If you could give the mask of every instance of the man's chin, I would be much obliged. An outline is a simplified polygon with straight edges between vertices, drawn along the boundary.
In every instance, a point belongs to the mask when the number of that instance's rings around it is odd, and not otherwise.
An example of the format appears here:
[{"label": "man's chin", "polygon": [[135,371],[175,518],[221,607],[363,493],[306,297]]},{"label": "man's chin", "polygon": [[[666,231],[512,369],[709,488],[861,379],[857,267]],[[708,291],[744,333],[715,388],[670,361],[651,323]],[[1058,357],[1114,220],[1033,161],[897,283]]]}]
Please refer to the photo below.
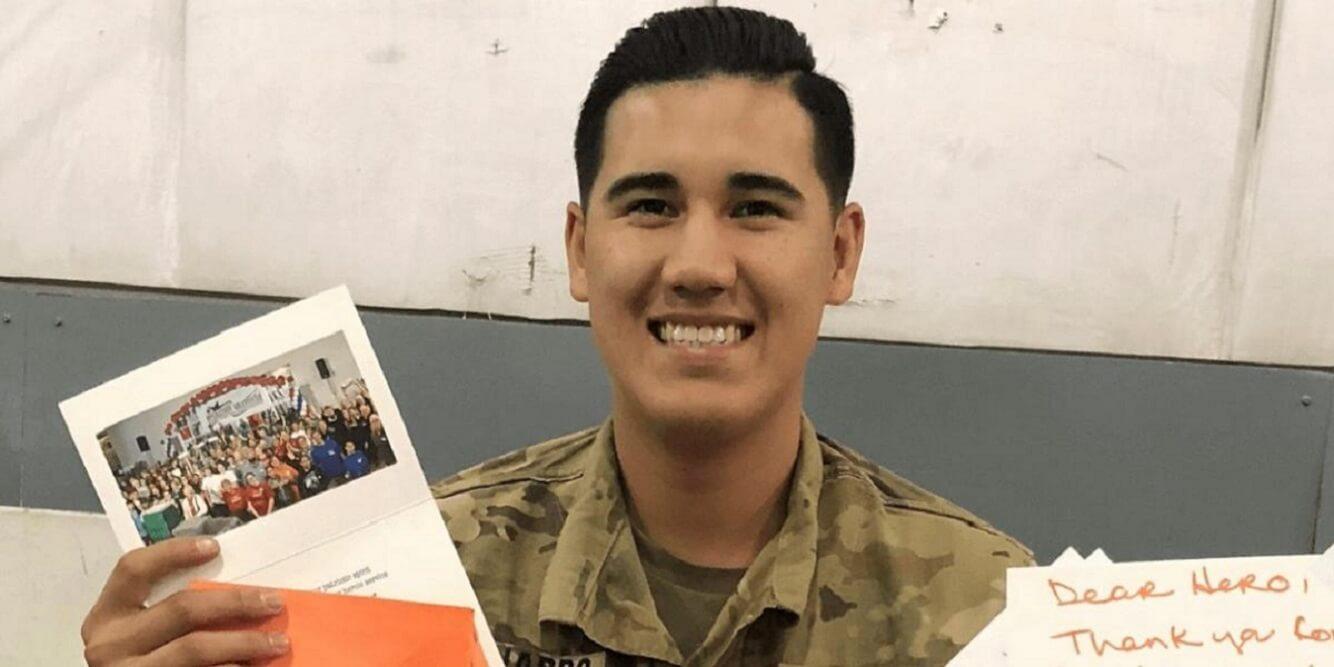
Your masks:
[{"label": "man's chin", "polygon": [[746,410],[736,402],[705,402],[685,401],[661,407],[649,413],[650,428],[671,440],[726,440],[752,431],[760,417],[754,410]]}]

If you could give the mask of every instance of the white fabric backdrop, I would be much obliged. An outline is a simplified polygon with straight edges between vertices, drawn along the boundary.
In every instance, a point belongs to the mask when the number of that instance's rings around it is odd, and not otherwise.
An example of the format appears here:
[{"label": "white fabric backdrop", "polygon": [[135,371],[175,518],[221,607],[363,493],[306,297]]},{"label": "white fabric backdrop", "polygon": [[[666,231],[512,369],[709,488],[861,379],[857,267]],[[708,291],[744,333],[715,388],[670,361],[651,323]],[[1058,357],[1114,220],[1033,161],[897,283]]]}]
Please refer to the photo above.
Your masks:
[{"label": "white fabric backdrop", "polygon": [[[571,144],[577,108],[598,63],[627,27],[670,2],[375,3],[368,0],[199,3],[137,1],[77,8],[49,0],[19,0],[0,22],[0,99],[11,113],[0,114],[0,275],[94,281],[296,297],[347,281],[361,304],[551,318],[584,316],[566,292],[561,236],[564,203],[576,196]],[[752,4],[791,19],[811,36],[823,70],[846,84],[855,107],[859,145],[852,195],[868,207],[868,255],[853,304],[830,311],[824,334],[878,339],[1318,365],[1334,354],[1334,197],[1323,182],[1334,160],[1334,134],[1320,109],[1330,109],[1331,58],[1320,37],[1334,10],[1315,0],[1285,0],[1258,152],[1256,138],[1273,0],[1220,3],[1124,0],[953,0],[808,2],[777,0]]]}]

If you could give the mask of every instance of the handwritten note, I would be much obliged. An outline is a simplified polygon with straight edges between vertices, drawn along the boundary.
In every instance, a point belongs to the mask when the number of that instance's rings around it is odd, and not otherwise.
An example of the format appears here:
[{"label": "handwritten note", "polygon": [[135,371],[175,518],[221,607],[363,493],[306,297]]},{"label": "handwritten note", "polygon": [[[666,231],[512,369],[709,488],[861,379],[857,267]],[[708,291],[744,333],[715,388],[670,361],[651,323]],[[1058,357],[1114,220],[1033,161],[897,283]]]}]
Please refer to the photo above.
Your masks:
[{"label": "handwritten note", "polygon": [[1010,569],[1007,582],[1006,641],[1008,665],[1140,665],[1144,666],[1334,664],[1334,587],[1326,581],[1318,555],[1171,561]]}]

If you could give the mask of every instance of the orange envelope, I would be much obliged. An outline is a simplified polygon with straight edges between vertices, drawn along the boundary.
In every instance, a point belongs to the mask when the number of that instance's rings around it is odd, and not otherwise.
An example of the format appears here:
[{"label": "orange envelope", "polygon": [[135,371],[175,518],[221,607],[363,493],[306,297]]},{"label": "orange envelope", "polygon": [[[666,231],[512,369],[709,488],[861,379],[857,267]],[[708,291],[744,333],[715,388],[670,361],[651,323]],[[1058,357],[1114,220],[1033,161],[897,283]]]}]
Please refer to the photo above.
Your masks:
[{"label": "orange envelope", "polygon": [[[357,596],[339,595],[284,589],[268,589],[278,591],[284,599],[284,611],[264,621],[232,624],[214,629],[239,629],[286,633],[291,643],[289,654],[262,664],[272,667],[412,666],[487,667],[476,637],[472,609]],[[188,587],[195,589],[255,588],[209,581],[192,581]]]}]

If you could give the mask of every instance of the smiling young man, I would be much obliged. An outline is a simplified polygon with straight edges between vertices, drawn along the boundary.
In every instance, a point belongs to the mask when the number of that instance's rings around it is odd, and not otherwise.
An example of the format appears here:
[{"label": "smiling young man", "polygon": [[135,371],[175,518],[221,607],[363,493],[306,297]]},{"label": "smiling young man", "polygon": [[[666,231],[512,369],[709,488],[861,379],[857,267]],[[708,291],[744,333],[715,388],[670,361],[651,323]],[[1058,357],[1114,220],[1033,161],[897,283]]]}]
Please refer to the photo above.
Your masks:
[{"label": "smiling young man", "polygon": [[[519,451],[458,474],[432,488],[507,664],[530,667],[593,667],[603,665],[943,665],[1004,606],[1004,569],[1032,562],[1027,549],[970,514],[819,435],[803,412],[803,378],[825,307],[850,298],[863,242],[863,210],[845,201],[853,167],[852,118],[839,85],[816,73],[810,47],[789,22],[733,7],[664,12],[629,31],[602,65],[583,106],[574,140],[581,202],[567,206],[565,228],[571,294],[588,305],[591,329],[612,380],[612,415],[603,425]],[[206,631],[212,623],[277,614],[282,602],[257,591],[190,591],[146,609],[142,604],[154,582],[173,571],[217,557],[218,544],[209,540],[172,540],[124,555],[82,628],[90,665],[215,665],[283,654],[288,646],[281,634]]]},{"label": "smiling young man", "polygon": [[733,7],[662,12],[627,33],[599,70],[581,112],[575,142],[581,201],[567,206],[565,230],[571,295],[588,305],[592,334],[612,379],[612,414],[605,424],[477,466],[433,487],[506,661],[513,665],[775,665],[943,665],[1003,607],[1004,568],[1031,563],[1027,549],[967,512],[817,435],[801,408],[805,365],[816,343],[823,309],[850,298],[863,244],[863,210],[845,200],[853,164],[852,114],[839,85],[814,72],[814,59],[804,37],[785,21]]}]

